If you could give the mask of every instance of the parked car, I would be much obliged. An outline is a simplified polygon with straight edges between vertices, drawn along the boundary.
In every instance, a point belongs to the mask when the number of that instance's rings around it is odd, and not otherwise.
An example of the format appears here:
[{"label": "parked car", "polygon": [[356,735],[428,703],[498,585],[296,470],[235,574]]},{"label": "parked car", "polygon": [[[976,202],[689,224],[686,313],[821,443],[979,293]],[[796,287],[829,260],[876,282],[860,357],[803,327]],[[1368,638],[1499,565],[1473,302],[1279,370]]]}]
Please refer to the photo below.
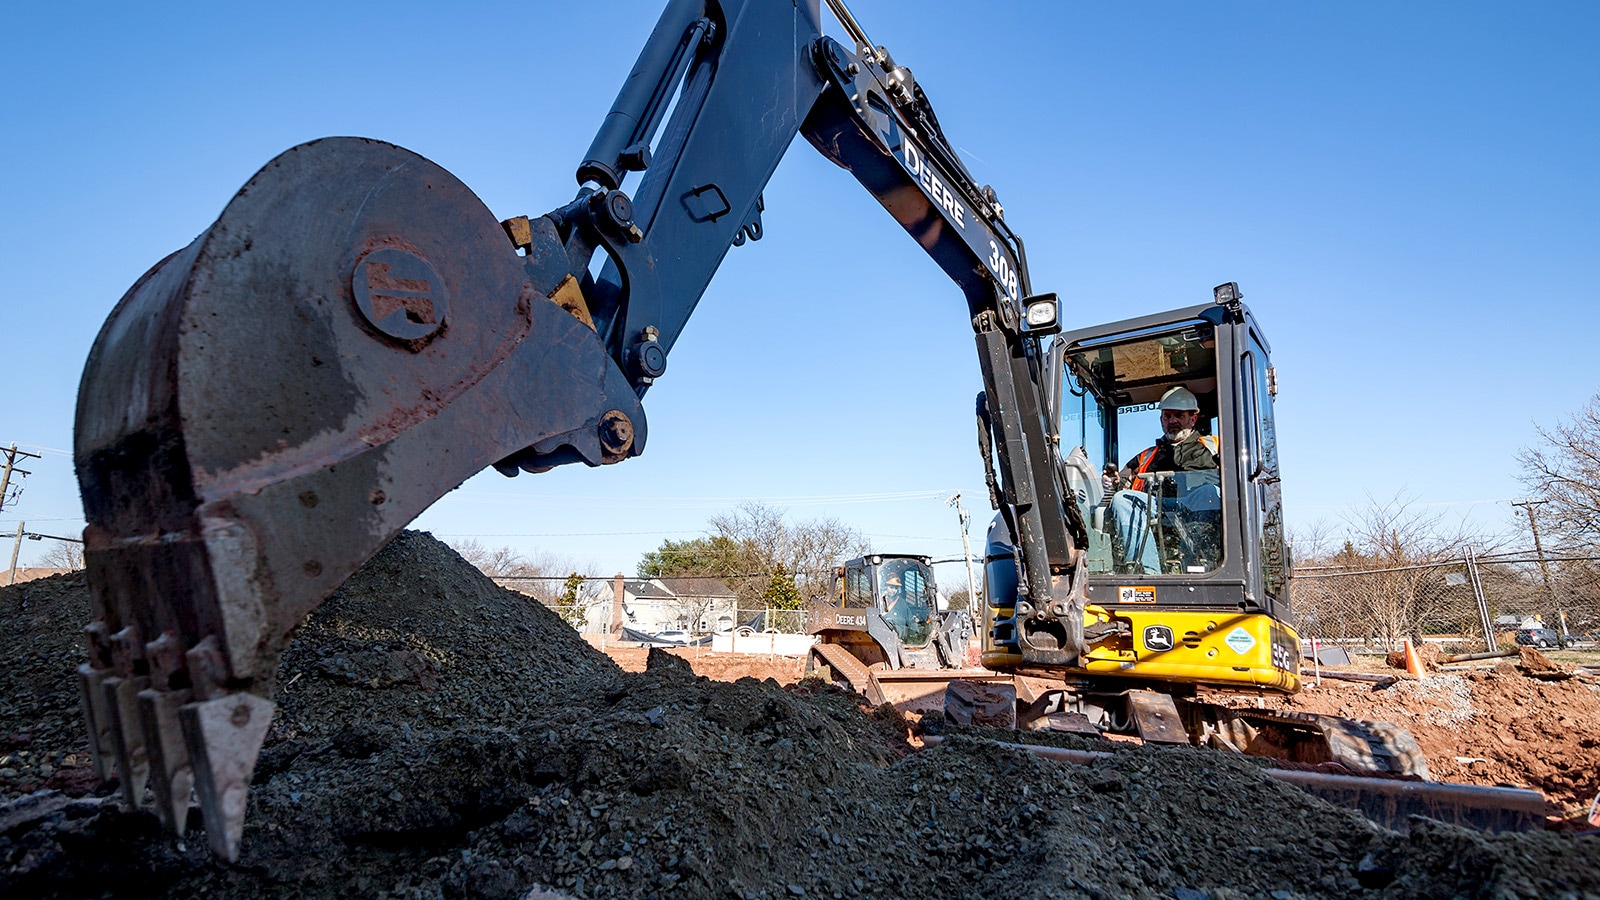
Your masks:
[{"label": "parked car", "polygon": [[678,630],[668,630],[659,632],[651,636],[652,640],[659,642],[677,644],[687,644],[691,642],[692,638],[690,634],[684,631]]},{"label": "parked car", "polygon": [[1564,641],[1558,632],[1549,628],[1522,628],[1517,631],[1514,639],[1517,644],[1536,647],[1542,649],[1554,647],[1559,648],[1569,647],[1576,641],[1571,639]]}]

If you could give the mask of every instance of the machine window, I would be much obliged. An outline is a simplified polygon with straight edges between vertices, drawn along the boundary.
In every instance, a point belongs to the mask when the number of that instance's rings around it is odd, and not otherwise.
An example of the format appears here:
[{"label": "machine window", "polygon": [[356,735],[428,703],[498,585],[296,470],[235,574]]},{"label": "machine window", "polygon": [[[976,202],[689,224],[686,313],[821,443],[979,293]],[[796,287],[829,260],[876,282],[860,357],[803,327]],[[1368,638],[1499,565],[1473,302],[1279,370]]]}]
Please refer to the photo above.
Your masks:
[{"label": "machine window", "polygon": [[845,575],[844,605],[848,607],[861,608],[870,608],[872,604],[872,586],[870,574],[867,570],[860,568],[847,568]]},{"label": "machine window", "polygon": [[1218,391],[1215,331],[1208,323],[1194,323],[1173,331],[1124,341],[1110,341],[1068,353],[1061,430],[1064,445],[1077,438],[1104,481],[1097,503],[1085,511],[1090,527],[1089,567],[1092,574],[1201,574],[1215,570],[1223,558]]},{"label": "machine window", "polygon": [[936,604],[931,576],[927,568],[921,562],[911,559],[886,560],[879,569],[883,616],[885,620],[896,632],[902,644],[913,649],[925,646],[933,633]]}]

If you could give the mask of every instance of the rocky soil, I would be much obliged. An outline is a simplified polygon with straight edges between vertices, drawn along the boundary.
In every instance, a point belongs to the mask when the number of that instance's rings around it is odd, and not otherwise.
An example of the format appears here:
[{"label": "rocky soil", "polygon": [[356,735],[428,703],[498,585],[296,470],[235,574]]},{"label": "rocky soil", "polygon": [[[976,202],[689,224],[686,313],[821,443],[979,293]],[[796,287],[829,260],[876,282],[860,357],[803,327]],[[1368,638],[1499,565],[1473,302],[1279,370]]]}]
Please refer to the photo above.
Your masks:
[{"label": "rocky soil", "polygon": [[[1403,837],[1264,776],[1252,761],[1202,750],[1129,747],[1089,767],[1060,766],[958,735],[930,750],[912,752],[904,721],[890,711],[863,711],[852,696],[810,681],[785,689],[774,680],[715,681],[696,675],[684,658],[657,651],[640,672],[625,672],[545,609],[495,585],[430,536],[406,532],[313,614],[282,663],[278,714],[258,768],[241,863],[230,867],[213,862],[199,833],[174,842],[146,812],[125,810],[91,789],[72,676],[88,599],[80,576],[64,576],[0,590],[0,804],[43,789],[84,798],[42,817],[0,807],[0,895],[8,897],[521,897],[540,887],[575,897],[807,898],[902,897],[1069,898],[1600,897],[1600,838],[1553,833],[1493,836],[1420,821]],[[1538,735],[1506,725],[1536,756]]]}]

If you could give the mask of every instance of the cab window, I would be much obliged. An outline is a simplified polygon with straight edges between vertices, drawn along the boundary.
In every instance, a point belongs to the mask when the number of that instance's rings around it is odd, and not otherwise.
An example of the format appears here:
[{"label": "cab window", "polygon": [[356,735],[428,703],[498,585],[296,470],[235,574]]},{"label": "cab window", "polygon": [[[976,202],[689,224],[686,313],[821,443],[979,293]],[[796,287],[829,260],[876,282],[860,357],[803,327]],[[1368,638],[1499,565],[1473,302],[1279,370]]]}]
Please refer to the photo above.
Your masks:
[{"label": "cab window", "polygon": [[1218,380],[1215,331],[1209,323],[1196,322],[1158,333],[1095,342],[1066,353],[1061,428],[1064,454],[1072,452],[1068,444],[1077,439],[1104,483],[1097,500],[1085,511],[1090,527],[1089,567],[1092,574],[1199,574],[1216,570],[1223,556],[1222,535]]},{"label": "cab window", "polygon": [[930,571],[920,561],[911,559],[886,560],[879,568],[881,607],[883,618],[895,631],[904,645],[913,648],[925,646],[932,635],[936,610],[933,584]]}]

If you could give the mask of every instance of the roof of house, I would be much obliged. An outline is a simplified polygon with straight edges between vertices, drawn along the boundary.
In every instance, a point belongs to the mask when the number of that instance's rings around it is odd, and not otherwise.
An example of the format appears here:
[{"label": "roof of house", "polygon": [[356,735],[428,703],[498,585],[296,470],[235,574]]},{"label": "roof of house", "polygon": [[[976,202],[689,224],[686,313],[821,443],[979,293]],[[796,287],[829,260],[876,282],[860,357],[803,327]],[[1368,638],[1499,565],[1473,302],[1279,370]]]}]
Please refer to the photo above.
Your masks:
[{"label": "roof of house", "polygon": [[[54,567],[20,567],[15,570],[15,577],[13,583],[20,583],[75,571],[73,569]],[[4,570],[0,575],[8,574],[10,570]]]},{"label": "roof of house", "polygon": [[733,598],[737,595],[720,579],[711,577],[685,576],[660,577],[655,580],[678,597],[712,598]]},{"label": "roof of house", "polygon": [[675,595],[670,591],[648,581],[629,580],[624,582],[624,591],[638,598],[653,599],[672,599]]}]

